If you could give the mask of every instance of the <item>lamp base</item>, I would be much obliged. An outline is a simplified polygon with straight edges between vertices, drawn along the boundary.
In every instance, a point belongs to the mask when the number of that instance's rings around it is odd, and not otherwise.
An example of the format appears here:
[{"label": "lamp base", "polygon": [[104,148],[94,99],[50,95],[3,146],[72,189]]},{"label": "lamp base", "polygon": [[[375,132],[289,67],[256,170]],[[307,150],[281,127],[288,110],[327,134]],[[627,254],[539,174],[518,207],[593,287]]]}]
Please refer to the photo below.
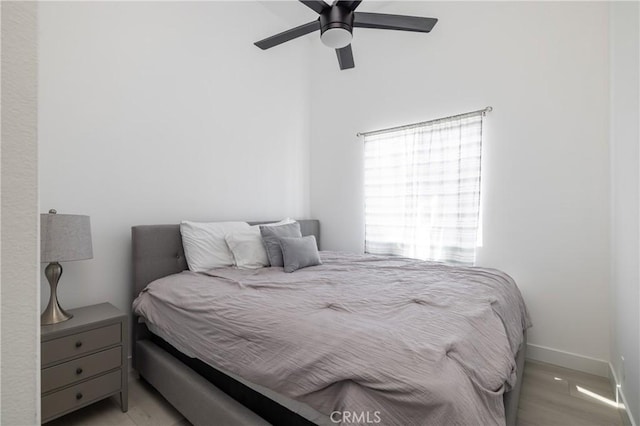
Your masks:
[{"label": "lamp base", "polygon": [[61,308],[58,302],[57,295],[57,287],[59,279],[62,274],[62,266],[57,262],[51,262],[45,269],[45,275],[50,284],[51,292],[49,302],[45,310],[41,315],[41,325],[49,325],[65,321],[70,319],[74,316],[68,313]]},{"label": "lamp base", "polygon": [[70,314],[61,308],[58,303],[51,305],[51,300],[49,304],[41,316],[41,325],[49,325],[58,323],[66,321],[72,318],[74,314]]}]

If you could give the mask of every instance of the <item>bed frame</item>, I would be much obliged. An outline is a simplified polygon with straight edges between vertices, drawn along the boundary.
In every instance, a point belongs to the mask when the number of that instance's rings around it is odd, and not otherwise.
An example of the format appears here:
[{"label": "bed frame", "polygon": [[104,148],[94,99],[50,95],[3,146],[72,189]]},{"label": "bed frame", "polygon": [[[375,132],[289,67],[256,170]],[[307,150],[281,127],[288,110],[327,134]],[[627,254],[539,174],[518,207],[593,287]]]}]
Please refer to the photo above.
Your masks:
[{"label": "bed frame", "polygon": [[[194,425],[268,425],[267,419],[281,424],[296,425],[311,424],[305,419],[202,362],[185,356],[165,342],[150,333],[145,324],[134,314],[133,319],[133,340],[132,349],[133,367],[179,411]],[[162,277],[188,270],[178,225],[145,225],[132,227],[133,269],[133,298],[137,297],[147,284]],[[514,388],[504,395],[506,426],[515,426],[522,380],[521,375]],[[303,236],[314,235],[320,248],[320,226],[318,220],[298,220]],[[526,343],[526,333],[516,359],[518,372],[523,372]],[[262,417],[258,415],[247,406],[260,413]],[[255,224],[270,222],[249,222]]]}]

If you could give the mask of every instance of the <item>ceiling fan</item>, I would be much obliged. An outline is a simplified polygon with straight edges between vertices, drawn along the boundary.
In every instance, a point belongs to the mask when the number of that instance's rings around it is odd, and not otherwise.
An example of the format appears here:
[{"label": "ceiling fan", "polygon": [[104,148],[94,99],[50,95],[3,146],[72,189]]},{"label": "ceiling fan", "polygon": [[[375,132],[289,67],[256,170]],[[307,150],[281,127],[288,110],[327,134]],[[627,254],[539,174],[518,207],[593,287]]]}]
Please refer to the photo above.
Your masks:
[{"label": "ceiling fan", "polygon": [[411,16],[358,12],[354,11],[362,1],[335,0],[331,6],[322,0],[298,0],[319,14],[319,18],[313,21],[280,33],[254,43],[258,47],[265,50],[320,29],[320,40],[328,47],[336,49],[339,65],[341,70],[355,67],[351,46],[353,27],[421,32],[429,33],[436,23],[438,19]]}]

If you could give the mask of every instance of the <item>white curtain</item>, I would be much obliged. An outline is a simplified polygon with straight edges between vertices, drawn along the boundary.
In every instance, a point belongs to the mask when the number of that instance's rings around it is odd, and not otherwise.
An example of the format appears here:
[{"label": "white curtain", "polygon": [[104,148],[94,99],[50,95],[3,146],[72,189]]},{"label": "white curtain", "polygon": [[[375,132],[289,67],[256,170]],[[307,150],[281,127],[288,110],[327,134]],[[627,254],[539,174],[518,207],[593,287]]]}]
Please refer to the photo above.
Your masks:
[{"label": "white curtain", "polygon": [[482,146],[482,111],[430,122],[397,130],[380,131],[364,135],[365,203],[365,252],[375,254],[395,254],[415,258],[465,264],[474,264],[479,220],[481,157]]}]

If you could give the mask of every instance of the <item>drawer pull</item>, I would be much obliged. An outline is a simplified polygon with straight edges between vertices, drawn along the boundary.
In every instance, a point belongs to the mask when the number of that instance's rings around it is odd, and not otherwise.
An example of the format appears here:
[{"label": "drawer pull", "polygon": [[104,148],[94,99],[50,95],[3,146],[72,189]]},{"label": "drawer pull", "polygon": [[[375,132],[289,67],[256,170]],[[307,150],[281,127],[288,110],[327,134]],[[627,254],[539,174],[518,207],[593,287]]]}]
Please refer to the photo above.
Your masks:
[{"label": "drawer pull", "polygon": [[76,349],[77,348],[80,348],[82,346],[82,342],[81,341],[77,341],[75,344]]},{"label": "drawer pull", "polygon": [[76,374],[79,375],[83,373],[83,369],[80,367],[76,369]]},{"label": "drawer pull", "polygon": [[83,394],[79,392],[79,393],[76,394],[76,400],[81,400],[83,398]]}]

